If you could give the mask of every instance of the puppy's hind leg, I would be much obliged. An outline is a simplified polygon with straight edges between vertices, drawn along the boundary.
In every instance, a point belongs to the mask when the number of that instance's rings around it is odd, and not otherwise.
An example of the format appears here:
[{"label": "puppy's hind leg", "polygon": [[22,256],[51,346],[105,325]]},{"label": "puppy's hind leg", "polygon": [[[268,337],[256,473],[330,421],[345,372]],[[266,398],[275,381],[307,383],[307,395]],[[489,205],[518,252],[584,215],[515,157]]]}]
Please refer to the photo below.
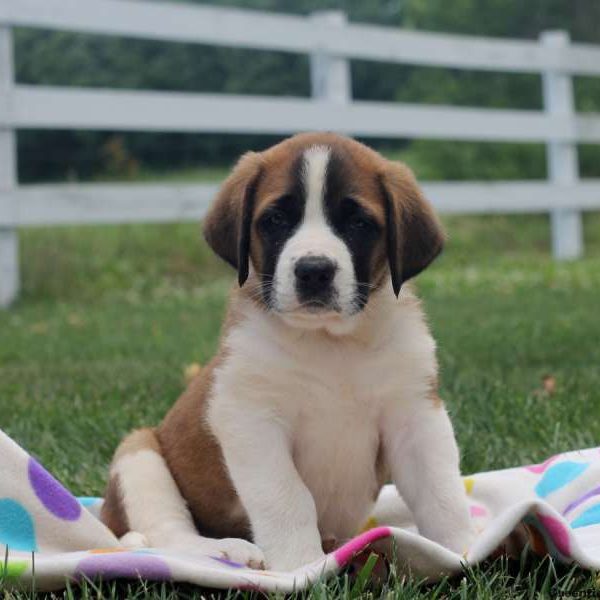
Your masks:
[{"label": "puppy's hind leg", "polygon": [[101,517],[104,523],[127,545],[144,545],[175,550],[192,555],[213,555],[258,568],[263,564],[263,553],[254,545],[244,540],[231,538],[217,540],[199,535],[187,506],[171,474],[162,454],[160,446],[153,430],[143,429],[133,432],[122,442],[114,456],[110,471],[110,478]]}]

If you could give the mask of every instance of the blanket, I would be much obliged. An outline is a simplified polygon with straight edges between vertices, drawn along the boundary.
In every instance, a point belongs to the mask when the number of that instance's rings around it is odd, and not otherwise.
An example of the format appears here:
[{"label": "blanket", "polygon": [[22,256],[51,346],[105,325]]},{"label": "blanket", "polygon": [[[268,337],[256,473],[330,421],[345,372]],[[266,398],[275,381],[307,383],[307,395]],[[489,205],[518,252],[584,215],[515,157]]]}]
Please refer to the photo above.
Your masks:
[{"label": "blanket", "polygon": [[285,592],[299,591],[319,579],[334,576],[366,550],[374,551],[395,562],[398,570],[433,580],[460,573],[466,564],[474,564],[500,553],[518,553],[527,545],[536,554],[549,555],[564,563],[575,563],[586,569],[600,569],[600,448],[575,451],[551,457],[539,464],[477,474],[463,478],[477,535],[467,554],[460,556],[419,535],[411,519],[410,513],[392,486],[383,487],[372,515],[357,535],[318,561],[291,572],[279,572],[251,569],[218,556],[194,557],[161,548],[127,549],[98,519],[102,500],[97,498],[76,498],[31,456],[0,430],[0,587],[31,587],[33,578],[36,589],[47,591],[64,587],[67,580],[127,578],[186,582],[206,587]]}]

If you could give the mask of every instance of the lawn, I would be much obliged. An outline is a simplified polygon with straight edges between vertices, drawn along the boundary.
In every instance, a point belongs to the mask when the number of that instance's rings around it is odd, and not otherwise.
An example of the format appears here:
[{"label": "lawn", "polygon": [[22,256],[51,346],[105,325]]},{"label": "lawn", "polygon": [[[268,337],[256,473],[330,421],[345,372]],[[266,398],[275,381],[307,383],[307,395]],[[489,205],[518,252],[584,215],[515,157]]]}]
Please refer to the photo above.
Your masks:
[{"label": "lawn", "polygon": [[[24,230],[22,240],[24,290],[21,301],[12,310],[0,313],[0,427],[30,451],[78,495],[101,494],[110,457],[121,436],[132,427],[156,423],[183,389],[186,365],[207,360],[216,346],[227,290],[233,280],[230,271],[214,259],[200,238],[197,224]],[[600,444],[600,214],[586,217],[586,259],[561,265],[550,260],[547,219],[540,217],[447,218],[450,241],[444,257],[418,280],[437,341],[442,370],[442,392],[453,415],[466,473],[540,461],[552,453]],[[392,577],[383,591],[397,598],[438,597],[525,597],[595,592],[595,577],[530,558],[520,563],[495,562],[457,579],[433,587]],[[188,586],[123,584],[84,589],[88,596],[122,597],[127,590],[139,597],[199,597],[200,592]],[[357,596],[365,591],[342,578],[313,589],[312,597]],[[549,375],[557,382],[553,393],[545,392],[541,382]]]}]

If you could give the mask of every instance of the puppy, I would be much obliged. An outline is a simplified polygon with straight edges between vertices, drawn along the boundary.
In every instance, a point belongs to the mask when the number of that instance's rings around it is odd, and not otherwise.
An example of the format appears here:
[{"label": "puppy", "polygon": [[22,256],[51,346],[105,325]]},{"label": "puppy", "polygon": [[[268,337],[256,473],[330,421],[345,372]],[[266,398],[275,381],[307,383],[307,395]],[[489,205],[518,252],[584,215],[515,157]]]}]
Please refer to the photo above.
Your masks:
[{"label": "puppy", "polygon": [[452,425],[437,392],[436,348],[417,298],[406,282],[427,267],[441,251],[444,239],[441,227],[407,167],[388,160],[354,140],[327,133],[299,134],[261,153],[245,153],[223,185],[204,222],[204,234],[211,248],[238,271],[239,289],[233,290],[218,352],[187,389],[157,428],[136,431],[123,441],[112,462],[102,519],[116,534],[157,547],[221,556],[250,565],[286,571],[323,558],[322,540],[349,538],[359,532],[383,484],[391,478],[410,510],[421,534],[459,553],[466,551],[471,538],[470,520]]}]

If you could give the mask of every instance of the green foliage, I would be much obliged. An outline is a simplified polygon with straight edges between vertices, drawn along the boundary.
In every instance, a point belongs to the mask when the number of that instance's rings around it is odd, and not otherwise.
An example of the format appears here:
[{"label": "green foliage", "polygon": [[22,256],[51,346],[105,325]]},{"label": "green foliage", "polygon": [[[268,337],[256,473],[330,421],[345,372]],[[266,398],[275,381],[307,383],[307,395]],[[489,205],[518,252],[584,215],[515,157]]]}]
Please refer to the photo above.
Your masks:
[{"label": "green foliage", "polygon": [[22,234],[23,294],[26,299],[68,299],[78,298],[90,301],[103,297],[110,297],[116,293],[125,293],[131,297],[140,297],[149,293],[161,295],[161,288],[191,290],[224,277],[227,273],[225,266],[214,258],[206,245],[201,243],[200,227],[195,224],[173,224],[160,226],[74,227],[26,230]]},{"label": "green foliage", "polygon": [[[310,92],[308,57],[282,53],[156,42],[24,29],[16,33],[17,78],[21,83],[209,92],[307,96]],[[451,8],[442,0],[365,0],[214,0],[210,4],[304,14],[332,7],[345,10],[352,21],[453,33],[533,39],[543,30],[554,28],[567,29],[576,41],[600,43],[600,4],[595,0],[455,0]],[[273,136],[241,135],[190,135],[147,133],[121,134],[106,132],[27,131],[19,133],[20,177],[25,181],[48,179],[86,179],[99,177],[134,178],[139,170],[229,164],[243,150],[264,148],[278,138]],[[352,65],[353,93],[359,99],[507,108],[540,109],[542,100],[539,76],[461,71],[353,61]],[[409,156],[426,176],[436,179],[478,178],[526,178],[543,176],[544,155],[540,147],[494,144],[439,144],[435,142],[417,142],[411,145]],[[577,104],[581,111],[600,111],[600,78],[576,80]],[[586,176],[600,176],[600,150],[589,146],[581,157],[582,172]],[[378,140],[376,145],[397,151],[407,146],[407,141]]]},{"label": "green foliage", "polygon": [[530,178],[546,178],[545,148],[541,145],[519,144],[495,144],[423,140],[417,140],[406,151],[400,154],[400,158],[409,164],[422,180],[443,180],[447,181],[471,179],[484,180],[504,180]]}]

